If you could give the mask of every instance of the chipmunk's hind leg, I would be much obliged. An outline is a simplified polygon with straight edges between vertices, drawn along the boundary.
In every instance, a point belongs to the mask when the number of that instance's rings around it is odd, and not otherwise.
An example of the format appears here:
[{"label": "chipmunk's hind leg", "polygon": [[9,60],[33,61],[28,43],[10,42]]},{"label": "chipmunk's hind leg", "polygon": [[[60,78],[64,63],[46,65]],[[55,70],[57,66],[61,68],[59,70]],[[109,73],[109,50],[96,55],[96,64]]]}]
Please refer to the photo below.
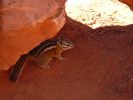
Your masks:
[{"label": "chipmunk's hind leg", "polygon": [[49,64],[52,59],[51,57],[44,57],[42,56],[40,60],[40,57],[37,61],[38,64],[40,68],[47,70],[50,68]]}]

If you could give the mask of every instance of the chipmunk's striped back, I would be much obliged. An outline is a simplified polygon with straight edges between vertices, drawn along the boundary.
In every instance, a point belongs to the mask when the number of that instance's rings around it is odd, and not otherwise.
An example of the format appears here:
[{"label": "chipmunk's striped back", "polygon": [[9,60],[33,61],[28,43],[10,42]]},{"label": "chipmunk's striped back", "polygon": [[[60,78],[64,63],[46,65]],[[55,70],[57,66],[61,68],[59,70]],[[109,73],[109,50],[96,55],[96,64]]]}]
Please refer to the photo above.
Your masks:
[{"label": "chipmunk's striped back", "polygon": [[49,39],[41,43],[36,47],[29,52],[28,54],[32,56],[36,56],[34,57],[38,56],[43,53],[54,48],[56,48],[58,42],[60,44],[63,50],[66,50],[72,48],[74,46],[72,42],[66,40],[62,37],[60,37],[53,39]]},{"label": "chipmunk's striped back", "polygon": [[41,43],[36,47],[29,52],[28,54],[32,56],[36,56],[40,55],[43,51],[50,47],[55,47],[57,43],[58,40],[59,42],[59,39],[49,39]]}]

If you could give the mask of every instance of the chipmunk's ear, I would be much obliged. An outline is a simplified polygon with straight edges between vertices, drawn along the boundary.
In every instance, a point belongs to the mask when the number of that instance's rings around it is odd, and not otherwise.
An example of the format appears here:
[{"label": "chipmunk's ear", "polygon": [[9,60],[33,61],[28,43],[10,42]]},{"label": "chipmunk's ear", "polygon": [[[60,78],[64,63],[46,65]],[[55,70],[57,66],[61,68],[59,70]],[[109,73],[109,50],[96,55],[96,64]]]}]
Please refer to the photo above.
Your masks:
[{"label": "chipmunk's ear", "polygon": [[[64,37],[61,33],[58,38],[58,41],[60,45],[62,44],[64,40]],[[57,44],[58,44],[58,43],[57,42]]]},{"label": "chipmunk's ear", "polygon": [[64,40],[64,35],[60,34],[58,38],[60,40]]},{"label": "chipmunk's ear", "polygon": [[56,46],[59,50],[61,48],[61,44],[60,41],[58,41]]}]

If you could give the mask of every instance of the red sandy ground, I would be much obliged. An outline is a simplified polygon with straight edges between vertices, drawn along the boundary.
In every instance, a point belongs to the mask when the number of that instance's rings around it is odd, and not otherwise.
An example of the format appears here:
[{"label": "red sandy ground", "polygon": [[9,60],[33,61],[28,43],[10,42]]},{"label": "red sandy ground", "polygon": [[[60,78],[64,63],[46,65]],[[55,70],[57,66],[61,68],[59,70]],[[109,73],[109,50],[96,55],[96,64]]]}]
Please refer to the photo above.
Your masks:
[{"label": "red sandy ground", "polygon": [[32,62],[28,62],[24,69],[23,73],[17,83],[13,83],[8,80],[8,76],[9,72],[5,71],[0,73],[0,100],[133,100],[133,25],[123,26],[111,26],[94,29],[84,25],[67,17],[67,22],[64,28],[60,32],[73,41],[75,45],[75,48],[70,50],[63,53],[65,60],[59,61],[54,59],[50,64],[51,68],[47,71],[39,68],[36,64]]}]

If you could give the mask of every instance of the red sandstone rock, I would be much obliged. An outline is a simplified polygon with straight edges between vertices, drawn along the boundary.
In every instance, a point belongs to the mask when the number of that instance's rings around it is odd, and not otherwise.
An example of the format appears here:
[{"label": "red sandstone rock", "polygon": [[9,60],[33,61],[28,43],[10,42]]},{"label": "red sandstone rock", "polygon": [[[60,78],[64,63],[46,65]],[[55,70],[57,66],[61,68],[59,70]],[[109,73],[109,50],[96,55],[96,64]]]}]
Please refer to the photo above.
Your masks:
[{"label": "red sandstone rock", "polygon": [[41,42],[49,38],[51,38],[55,36],[63,26],[65,22],[65,12],[64,8],[65,0],[1,0],[0,3],[0,49],[0,70],[8,70],[11,66],[11,65],[15,64],[15,63],[20,56],[21,55],[26,53],[37,45]]},{"label": "red sandstone rock", "polygon": [[118,0],[126,4],[133,10],[133,0]]}]

